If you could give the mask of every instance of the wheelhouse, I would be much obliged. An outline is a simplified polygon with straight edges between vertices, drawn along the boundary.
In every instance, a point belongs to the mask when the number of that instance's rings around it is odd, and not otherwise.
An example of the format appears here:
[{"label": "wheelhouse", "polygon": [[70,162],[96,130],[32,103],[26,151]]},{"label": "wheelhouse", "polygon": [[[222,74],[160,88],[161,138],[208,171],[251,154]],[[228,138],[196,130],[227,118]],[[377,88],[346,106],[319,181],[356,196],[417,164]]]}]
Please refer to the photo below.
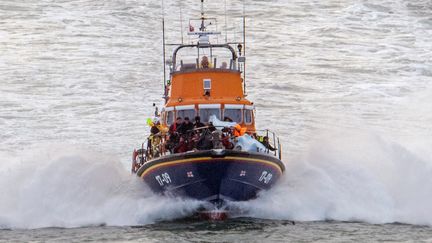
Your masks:
[{"label": "wheelhouse", "polygon": [[248,130],[252,131],[255,129],[250,125],[254,125],[254,105],[224,104],[195,104],[193,105],[185,105],[166,107],[162,110],[162,123],[170,126],[179,116],[183,119],[187,117],[192,120],[193,120],[195,116],[200,116],[201,122],[208,123],[210,115],[215,115],[219,120],[223,120],[227,119],[242,125],[248,127]]},{"label": "wheelhouse", "polygon": [[162,111],[162,123],[169,126],[179,117],[183,118],[187,117],[192,120],[196,116],[200,116],[201,122],[208,123],[210,118],[213,114],[217,119],[232,121],[242,125],[249,131],[255,131],[253,103],[246,99],[245,88],[245,69],[244,42],[236,42],[219,44],[216,35],[221,34],[217,30],[217,24],[216,19],[206,18],[202,16],[202,18],[189,21],[189,30],[188,35],[197,38],[195,43],[173,45],[172,55],[166,63],[169,69],[169,78],[165,84],[165,107]]}]

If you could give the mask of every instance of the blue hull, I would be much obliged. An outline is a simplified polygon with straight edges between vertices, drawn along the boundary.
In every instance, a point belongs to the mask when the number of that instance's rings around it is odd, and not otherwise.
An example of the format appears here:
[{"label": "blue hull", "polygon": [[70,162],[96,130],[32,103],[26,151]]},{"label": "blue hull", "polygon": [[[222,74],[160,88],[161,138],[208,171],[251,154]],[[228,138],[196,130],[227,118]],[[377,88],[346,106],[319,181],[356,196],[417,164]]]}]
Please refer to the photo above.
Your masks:
[{"label": "blue hull", "polygon": [[255,198],[260,190],[269,190],[278,180],[282,174],[285,168],[282,162],[273,156],[260,153],[252,153],[230,150],[210,150],[206,151],[192,152],[165,156],[147,162],[137,171],[137,175],[141,177],[149,186],[154,192],[166,195],[178,196],[211,202],[217,205],[221,205],[228,201],[246,201]]}]

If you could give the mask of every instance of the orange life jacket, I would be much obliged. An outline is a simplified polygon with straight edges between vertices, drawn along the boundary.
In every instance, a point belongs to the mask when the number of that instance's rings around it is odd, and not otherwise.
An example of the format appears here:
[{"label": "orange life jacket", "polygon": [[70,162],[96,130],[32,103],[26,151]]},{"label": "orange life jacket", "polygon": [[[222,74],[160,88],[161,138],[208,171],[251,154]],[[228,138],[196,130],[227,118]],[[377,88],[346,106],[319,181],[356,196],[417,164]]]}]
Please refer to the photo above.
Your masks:
[{"label": "orange life jacket", "polygon": [[247,129],[246,127],[242,127],[238,124],[237,123],[234,127],[234,136],[239,137],[237,136],[242,136],[246,133]]}]

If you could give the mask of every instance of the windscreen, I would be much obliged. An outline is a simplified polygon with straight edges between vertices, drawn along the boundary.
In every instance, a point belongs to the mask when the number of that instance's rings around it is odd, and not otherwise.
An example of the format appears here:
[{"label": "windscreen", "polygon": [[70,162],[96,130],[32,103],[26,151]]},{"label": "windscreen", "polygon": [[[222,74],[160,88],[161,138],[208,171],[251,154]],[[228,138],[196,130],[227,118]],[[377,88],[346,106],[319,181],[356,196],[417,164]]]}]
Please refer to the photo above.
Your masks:
[{"label": "windscreen", "polygon": [[201,122],[207,123],[209,121],[209,117],[212,115],[215,115],[219,120],[220,118],[220,109],[215,108],[212,108],[208,109],[200,109],[199,113],[201,120]]},{"label": "windscreen", "polygon": [[167,114],[166,117],[166,121],[168,125],[171,125],[173,123],[174,119],[174,115],[173,111],[169,111],[165,114]]},{"label": "windscreen", "polygon": [[181,117],[183,119],[186,117],[188,117],[192,122],[195,116],[195,110],[193,109],[188,109],[186,110],[178,110],[177,113],[177,117]]},{"label": "windscreen", "polygon": [[224,119],[227,118],[231,119],[233,122],[240,123],[242,122],[242,110],[240,109],[225,109],[224,112]]},{"label": "windscreen", "polygon": [[[199,48],[199,50],[195,47],[185,47],[178,50],[176,57],[176,67],[173,69],[176,71],[185,71],[197,69],[204,69],[208,68],[213,69],[213,68],[220,69],[235,69],[235,66],[232,60],[232,54],[230,50],[225,47],[203,47]],[[204,65],[205,62],[208,65]]]},{"label": "windscreen", "polygon": [[248,124],[252,123],[252,110],[246,110],[244,111],[245,117],[244,115],[245,123]]}]

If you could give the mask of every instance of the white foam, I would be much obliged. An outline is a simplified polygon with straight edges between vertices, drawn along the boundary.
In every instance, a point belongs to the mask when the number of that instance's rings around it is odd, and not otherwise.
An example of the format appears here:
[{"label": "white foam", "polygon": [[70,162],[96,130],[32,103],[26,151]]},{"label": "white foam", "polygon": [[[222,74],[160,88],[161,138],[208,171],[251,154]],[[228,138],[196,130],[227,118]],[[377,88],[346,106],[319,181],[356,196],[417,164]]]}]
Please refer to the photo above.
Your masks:
[{"label": "white foam", "polygon": [[0,194],[2,198],[0,202],[0,228],[28,228],[51,227],[75,227],[91,225],[134,225],[151,223],[161,219],[172,219],[186,216],[195,210],[200,204],[194,201],[174,200],[154,195],[136,176],[130,175],[120,162],[110,156],[80,149],[61,146],[52,146],[48,148],[32,149],[26,152],[20,159],[3,160],[7,157],[2,157],[2,163],[10,165],[8,170],[2,170],[0,180]]},{"label": "white foam", "polygon": [[267,218],[298,220],[327,220],[360,221],[372,223],[386,223],[397,222],[432,225],[432,167],[431,162],[422,159],[396,143],[385,140],[377,136],[360,131],[353,133],[341,133],[337,136],[334,132],[316,138],[304,155],[287,161],[287,166],[285,174],[280,183],[271,190],[263,193],[257,200],[240,204],[247,211],[249,216]]}]

